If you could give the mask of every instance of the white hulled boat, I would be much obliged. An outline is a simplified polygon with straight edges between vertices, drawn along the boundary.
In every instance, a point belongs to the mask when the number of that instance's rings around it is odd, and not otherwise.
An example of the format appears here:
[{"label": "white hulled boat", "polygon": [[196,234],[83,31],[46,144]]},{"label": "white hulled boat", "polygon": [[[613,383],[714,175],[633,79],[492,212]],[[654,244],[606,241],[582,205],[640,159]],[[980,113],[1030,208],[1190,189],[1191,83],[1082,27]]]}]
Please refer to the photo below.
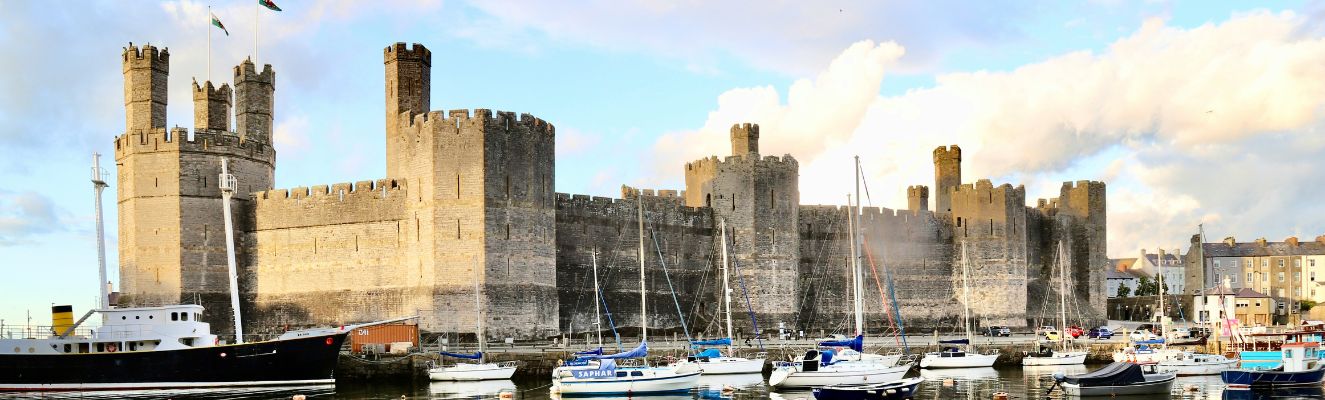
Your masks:
[{"label": "white hulled boat", "polygon": [[708,348],[688,357],[688,361],[696,364],[705,375],[724,374],[749,374],[762,372],[766,361],[763,353],[753,359],[732,356],[733,352],[732,343],[732,325],[731,290],[729,282],[729,262],[727,250],[727,238],[724,218],[720,222],[720,230],[723,288],[722,298],[725,317],[726,337],[714,340],[692,342],[692,346],[727,346],[727,354],[713,348]]},{"label": "white hulled boat", "polygon": [[434,381],[469,381],[492,380],[507,380],[511,378],[518,367],[518,362],[486,363],[484,347],[487,338],[484,323],[481,289],[478,278],[477,261],[476,256],[474,260],[475,269],[474,273],[475,305],[477,326],[478,352],[472,354],[441,352],[441,356],[464,360],[472,360],[476,362],[461,362],[429,368],[429,378]]},{"label": "white hulled boat", "polygon": [[[850,196],[848,200],[849,209],[848,220],[853,240],[851,248],[854,319],[857,335],[851,340],[819,342],[818,346],[837,349],[810,349],[797,361],[776,363],[769,379],[769,384],[776,389],[817,387],[839,384],[873,384],[900,381],[911,368],[912,362],[902,360],[900,355],[879,355],[863,353],[863,291],[860,262],[860,231],[856,219],[859,215],[859,195],[853,209]],[[857,156],[856,160],[857,192],[859,192],[859,160]]]},{"label": "white hulled boat", "polygon": [[966,338],[957,340],[941,341],[937,343],[942,347],[939,351],[926,353],[920,361],[920,368],[956,368],[991,367],[997,359],[1000,354],[996,351],[990,354],[985,354],[974,352],[971,346],[972,335],[970,321],[968,270],[968,257],[965,242],[963,242],[961,266],[963,291],[963,326]]},{"label": "white hulled boat", "polygon": [[[1059,335],[1059,349],[1042,349],[1038,352],[1026,354],[1021,361],[1024,366],[1058,365],[1077,365],[1084,364],[1088,352],[1080,350],[1073,350],[1068,347],[1068,341],[1066,331]],[[1060,326],[1066,329],[1067,325],[1066,311],[1067,273],[1065,251],[1061,241],[1056,256],[1059,275],[1059,312]]]},{"label": "white hulled boat", "polygon": [[[644,254],[642,196],[637,196],[639,220],[640,244],[639,248],[641,332],[642,338],[640,345],[632,350],[612,355],[590,354],[565,362],[552,371],[552,392],[567,395],[588,395],[593,396],[683,393],[697,386],[700,372],[695,363],[684,362],[668,366],[648,366],[647,361],[647,297]],[[633,360],[639,360],[639,365],[619,365],[617,360]]]}]

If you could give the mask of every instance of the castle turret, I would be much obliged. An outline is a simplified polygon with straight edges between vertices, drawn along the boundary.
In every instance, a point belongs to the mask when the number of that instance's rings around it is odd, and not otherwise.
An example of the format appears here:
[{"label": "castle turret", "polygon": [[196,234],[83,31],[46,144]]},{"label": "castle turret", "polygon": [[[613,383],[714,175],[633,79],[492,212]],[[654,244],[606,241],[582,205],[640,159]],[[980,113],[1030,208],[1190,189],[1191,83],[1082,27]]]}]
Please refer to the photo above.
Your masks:
[{"label": "castle turret", "polygon": [[130,43],[122,52],[122,68],[124,79],[124,97],[126,113],[126,132],[140,132],[166,128],[167,84],[169,69],[169,56],[168,49],[159,49],[149,44],[139,48]]},{"label": "castle turret", "polygon": [[752,155],[757,159],[759,152],[758,144],[759,134],[759,124],[745,123],[743,124],[736,124],[731,127],[730,134],[733,155],[740,156]]},{"label": "castle turret", "polygon": [[908,209],[913,212],[917,212],[928,211],[928,205],[929,191],[927,186],[921,185],[914,185],[907,188]]},{"label": "castle turret", "polygon": [[250,59],[246,59],[239,65],[234,68],[236,133],[247,141],[254,141],[270,145],[272,135],[275,74],[270,64],[266,64],[260,74]]},{"label": "castle turret", "polygon": [[935,212],[942,213],[948,213],[952,212],[951,192],[961,184],[961,150],[956,144],[947,147],[939,146],[934,150],[933,155],[935,170]]},{"label": "castle turret", "polygon": [[404,120],[412,121],[414,116],[430,111],[430,82],[431,52],[421,44],[415,43],[408,47],[402,41],[384,48],[386,107],[386,143],[387,175],[393,177],[402,176],[406,168],[404,164],[408,162],[404,148],[411,140],[402,136],[404,132],[399,128],[402,113],[408,113]]},{"label": "castle turret", "polygon": [[229,85],[223,83],[219,88],[215,88],[209,80],[200,86],[196,80],[193,83],[194,118],[195,130],[201,131],[205,130],[212,131],[230,131],[230,122],[231,100],[232,91]]},{"label": "castle turret", "polygon": [[798,229],[799,211],[799,169],[797,161],[789,155],[760,157],[757,149],[758,125],[746,123],[732,126],[733,155],[722,159],[711,157],[687,163],[685,167],[686,190],[684,194],[686,205],[694,207],[711,207],[714,217],[723,219],[732,231],[730,250],[746,277],[754,310],[760,320],[791,325],[797,322],[796,313],[800,304],[797,295],[800,282],[797,277],[800,257]]}]

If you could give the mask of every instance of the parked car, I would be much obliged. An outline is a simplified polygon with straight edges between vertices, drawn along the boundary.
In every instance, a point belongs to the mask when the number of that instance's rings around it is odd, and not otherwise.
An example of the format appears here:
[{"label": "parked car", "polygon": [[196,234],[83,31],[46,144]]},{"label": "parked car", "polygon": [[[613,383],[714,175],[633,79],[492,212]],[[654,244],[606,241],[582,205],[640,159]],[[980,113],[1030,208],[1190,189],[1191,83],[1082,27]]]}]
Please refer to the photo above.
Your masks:
[{"label": "parked car", "polygon": [[1169,331],[1168,337],[1173,339],[1184,338],[1190,338],[1191,334],[1190,330],[1186,328],[1174,328]]},{"label": "parked car", "polygon": [[1092,328],[1087,335],[1089,338],[1100,339],[1109,339],[1115,334],[1107,327],[1100,327]]},{"label": "parked car", "polygon": [[1059,340],[1061,333],[1056,330],[1042,330],[1040,335],[1044,340],[1051,341],[1055,341]]},{"label": "parked car", "polygon": [[1142,329],[1138,328],[1139,329],[1132,330],[1129,334],[1129,338],[1133,341],[1150,340],[1157,337],[1150,331],[1146,329]]},{"label": "parked car", "polygon": [[1056,327],[1050,326],[1042,326],[1038,328],[1037,328],[1035,332],[1035,334],[1040,336],[1044,336],[1046,332],[1051,331],[1057,331]]},{"label": "parked car", "polygon": [[1003,326],[991,326],[987,327],[981,331],[981,336],[999,337],[997,336],[1006,337],[1011,336],[1011,332],[1010,328]]},{"label": "parked car", "polygon": [[1073,338],[1079,338],[1085,334],[1085,331],[1081,327],[1073,325],[1068,327],[1064,331],[1065,334]]}]

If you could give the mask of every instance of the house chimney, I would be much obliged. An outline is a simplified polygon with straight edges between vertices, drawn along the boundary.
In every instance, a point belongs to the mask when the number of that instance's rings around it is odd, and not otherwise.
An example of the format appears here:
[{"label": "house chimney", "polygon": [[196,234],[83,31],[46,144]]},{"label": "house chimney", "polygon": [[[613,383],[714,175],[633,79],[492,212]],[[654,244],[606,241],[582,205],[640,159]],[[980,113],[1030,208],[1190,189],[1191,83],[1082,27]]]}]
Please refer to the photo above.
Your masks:
[{"label": "house chimney", "polygon": [[1267,240],[1263,237],[1256,239],[1256,243],[1260,246],[1263,247],[1267,245]]},{"label": "house chimney", "polygon": [[1231,237],[1225,237],[1223,241],[1226,245],[1230,247],[1234,247],[1237,243],[1235,238],[1230,236]]},{"label": "house chimney", "polygon": [[1285,242],[1290,244],[1290,245],[1295,247],[1299,245],[1299,240],[1296,236],[1292,236],[1285,239]]},{"label": "house chimney", "polygon": [[1164,249],[1160,248],[1158,251],[1157,261],[1157,265],[1162,267],[1165,263],[1165,259],[1166,253]]}]

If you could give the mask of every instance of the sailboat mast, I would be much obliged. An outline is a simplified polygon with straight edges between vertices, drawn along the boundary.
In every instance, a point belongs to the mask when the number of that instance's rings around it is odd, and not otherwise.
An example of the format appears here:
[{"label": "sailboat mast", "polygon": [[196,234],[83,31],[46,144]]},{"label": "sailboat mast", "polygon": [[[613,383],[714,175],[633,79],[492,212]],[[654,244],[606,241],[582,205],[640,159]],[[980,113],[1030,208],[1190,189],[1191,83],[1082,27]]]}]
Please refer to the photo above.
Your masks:
[{"label": "sailboat mast", "polygon": [[853,256],[852,260],[853,264],[853,275],[855,298],[855,303],[856,335],[863,335],[864,330],[863,321],[863,280],[860,262],[862,249],[860,247],[861,240],[860,200],[861,202],[860,189],[860,165],[859,156],[854,156],[855,172],[855,207],[852,213],[855,219],[854,227],[855,231],[852,236]]},{"label": "sailboat mast", "polygon": [[[1159,307],[1160,331],[1158,335],[1163,338],[1167,331],[1166,324],[1165,296],[1163,276],[1163,257],[1157,254],[1156,270],[1157,272],[1157,282],[1159,297]],[[1167,343],[1165,343],[1164,347],[1167,347]]]},{"label": "sailboat mast", "polygon": [[962,242],[962,274],[963,296],[963,326],[967,340],[967,351],[970,352],[971,348],[971,342],[973,339],[971,334],[969,306],[970,302],[969,296],[968,267],[969,262],[966,242]]},{"label": "sailboat mast", "polygon": [[639,241],[639,267],[641,312],[641,343],[647,342],[647,294],[645,284],[645,257],[643,227],[642,196],[642,191],[636,191],[638,215]]},{"label": "sailboat mast", "polygon": [[1067,329],[1065,296],[1066,286],[1066,273],[1064,255],[1064,248],[1062,242],[1060,241],[1057,255],[1059,271],[1060,295],[1060,331],[1059,340],[1064,351],[1067,351],[1066,338]]},{"label": "sailboat mast", "polygon": [[475,305],[477,328],[478,351],[480,354],[480,363],[483,363],[486,356],[484,353],[485,335],[486,337],[482,311],[479,265],[477,260],[477,256],[473,256],[474,274],[474,283]]},{"label": "sailboat mast", "polygon": [[233,229],[232,224],[231,198],[236,187],[236,178],[228,172],[228,159],[221,159],[221,172],[219,176],[219,186],[222,196],[222,200],[228,270],[232,310],[234,319],[236,344],[244,344],[239,294],[237,283],[237,272]]},{"label": "sailboat mast", "polygon": [[851,275],[853,306],[853,312],[855,331],[855,335],[861,335],[863,330],[863,318],[861,307],[862,303],[860,298],[861,294],[859,282],[860,278],[860,273],[857,261],[857,248],[855,244],[856,221],[852,204],[852,197],[848,193],[848,229],[853,241],[850,246],[851,264]]},{"label": "sailboat mast", "polygon": [[732,354],[732,344],[729,342],[734,339],[732,335],[733,329],[731,304],[731,291],[729,285],[729,263],[727,251],[727,241],[725,223],[725,219],[720,219],[720,229],[721,231],[720,238],[722,242],[721,247],[722,257],[723,299],[723,306],[725,313],[726,336],[729,340],[728,349],[728,355]]},{"label": "sailboat mast", "polygon": [[98,284],[100,296],[97,305],[100,309],[106,309],[110,307],[108,296],[109,291],[105,258],[105,246],[102,201],[102,191],[108,186],[102,177],[102,172],[99,166],[100,153],[93,153],[92,179],[95,195],[95,203],[97,238],[99,273],[99,282]]},{"label": "sailboat mast", "polygon": [[596,260],[596,250],[591,252],[592,267],[594,286],[595,324],[594,324],[596,332],[598,345],[601,349],[602,345],[603,347],[602,340],[601,317],[599,297],[600,289],[598,279],[598,270]]}]

